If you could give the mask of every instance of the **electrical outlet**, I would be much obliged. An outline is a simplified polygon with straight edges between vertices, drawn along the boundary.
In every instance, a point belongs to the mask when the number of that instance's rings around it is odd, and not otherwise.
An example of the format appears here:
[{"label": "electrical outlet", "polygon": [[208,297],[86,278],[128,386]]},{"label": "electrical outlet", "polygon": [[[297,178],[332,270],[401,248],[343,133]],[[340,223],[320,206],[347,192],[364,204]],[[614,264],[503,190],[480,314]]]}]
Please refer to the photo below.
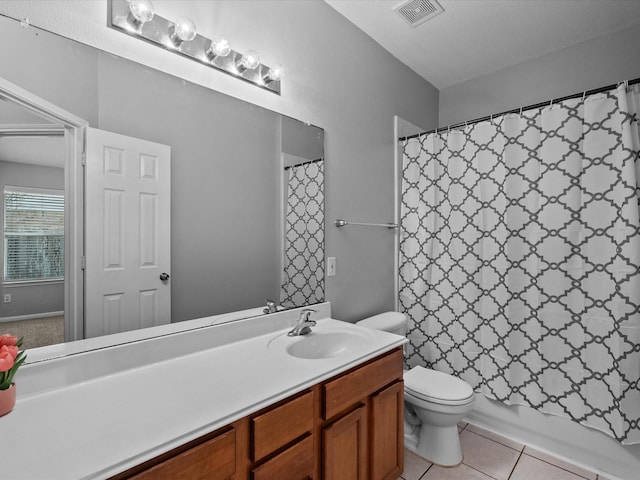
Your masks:
[{"label": "electrical outlet", "polygon": [[4,294],[3,301],[3,303],[10,303],[12,300],[11,294]]},{"label": "electrical outlet", "polygon": [[327,260],[327,276],[335,276],[336,274],[336,257],[328,257]]}]

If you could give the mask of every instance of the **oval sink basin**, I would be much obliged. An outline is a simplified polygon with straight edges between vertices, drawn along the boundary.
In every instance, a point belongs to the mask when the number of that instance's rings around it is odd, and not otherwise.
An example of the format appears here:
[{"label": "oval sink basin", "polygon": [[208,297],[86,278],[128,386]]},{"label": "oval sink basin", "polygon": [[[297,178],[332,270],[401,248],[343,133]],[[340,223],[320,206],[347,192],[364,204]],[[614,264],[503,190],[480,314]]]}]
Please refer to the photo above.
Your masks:
[{"label": "oval sink basin", "polygon": [[282,351],[294,357],[305,359],[322,359],[329,358],[356,352],[364,347],[372,340],[373,336],[370,332],[364,331],[357,331],[342,329],[324,329],[321,327],[317,327],[311,332],[303,336],[290,337],[285,334],[277,337],[269,343],[270,350]]}]

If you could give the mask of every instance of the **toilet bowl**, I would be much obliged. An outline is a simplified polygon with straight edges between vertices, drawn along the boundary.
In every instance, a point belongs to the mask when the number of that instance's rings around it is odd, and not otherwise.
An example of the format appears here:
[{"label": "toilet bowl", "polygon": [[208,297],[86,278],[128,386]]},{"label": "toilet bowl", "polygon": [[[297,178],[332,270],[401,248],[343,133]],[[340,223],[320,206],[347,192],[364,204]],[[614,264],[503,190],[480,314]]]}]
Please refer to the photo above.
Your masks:
[{"label": "toilet bowl", "polygon": [[472,410],[474,402],[474,394],[470,385],[460,379],[448,374],[419,366],[415,366],[404,374],[405,385],[404,398],[407,405],[406,411],[413,413],[421,422],[419,428],[413,435],[406,439],[406,445],[411,450],[434,463],[445,466],[454,466],[462,462],[462,454],[457,426],[458,422]]},{"label": "toilet bowl", "polygon": [[[405,425],[405,447],[433,463],[443,466],[455,466],[462,462],[462,454],[457,427],[457,423],[473,409],[474,401],[474,393],[470,385],[461,379],[448,374],[419,366],[415,366],[404,373]],[[406,316],[398,312],[387,312],[357,322],[358,325],[406,336]]]}]

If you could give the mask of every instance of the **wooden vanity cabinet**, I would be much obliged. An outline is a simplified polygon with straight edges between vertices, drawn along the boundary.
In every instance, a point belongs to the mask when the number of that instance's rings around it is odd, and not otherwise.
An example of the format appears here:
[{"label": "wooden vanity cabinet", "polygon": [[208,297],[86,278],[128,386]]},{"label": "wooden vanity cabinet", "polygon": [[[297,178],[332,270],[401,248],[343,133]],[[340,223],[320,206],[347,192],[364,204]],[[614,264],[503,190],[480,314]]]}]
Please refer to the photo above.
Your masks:
[{"label": "wooden vanity cabinet", "polygon": [[371,396],[369,405],[370,413],[369,417],[371,426],[370,431],[370,478],[376,480],[396,480],[402,472],[404,464],[404,426],[403,422],[404,404],[404,386],[402,381],[396,381],[381,391]]},{"label": "wooden vanity cabinet", "polygon": [[240,420],[226,427],[180,447],[113,477],[113,479],[157,480],[175,478],[187,480],[395,480],[401,475],[403,466],[403,418],[402,347],[394,350]]},{"label": "wooden vanity cabinet", "polygon": [[285,401],[276,406],[269,407],[267,410],[251,416],[250,422],[251,428],[251,462],[258,462],[281,448],[297,439],[306,435],[311,435],[314,424],[314,391],[307,391],[300,395]]},{"label": "wooden vanity cabinet", "polygon": [[314,449],[313,433],[315,422],[314,404],[315,390],[309,390],[251,416],[250,421],[250,454],[252,466],[249,478],[253,480],[270,480],[274,479],[305,480],[315,478]]},{"label": "wooden vanity cabinet", "polygon": [[401,347],[324,383],[323,388],[323,413],[322,448],[321,452],[323,479],[384,480],[397,479],[402,472],[404,463],[403,422],[403,355]]},{"label": "wooden vanity cabinet", "polygon": [[215,432],[170,451],[114,477],[111,479],[162,480],[176,478],[194,480],[231,480],[236,472],[237,452],[237,445],[236,428],[232,427],[220,432]]},{"label": "wooden vanity cabinet", "polygon": [[322,428],[322,479],[327,480],[338,480],[342,479],[357,480],[366,480],[368,471],[367,414],[366,405],[360,404],[354,409]]},{"label": "wooden vanity cabinet", "polygon": [[251,480],[273,480],[277,479],[298,480],[307,480],[315,478],[314,471],[314,445],[312,435],[308,435],[271,459],[253,468],[251,476]]}]

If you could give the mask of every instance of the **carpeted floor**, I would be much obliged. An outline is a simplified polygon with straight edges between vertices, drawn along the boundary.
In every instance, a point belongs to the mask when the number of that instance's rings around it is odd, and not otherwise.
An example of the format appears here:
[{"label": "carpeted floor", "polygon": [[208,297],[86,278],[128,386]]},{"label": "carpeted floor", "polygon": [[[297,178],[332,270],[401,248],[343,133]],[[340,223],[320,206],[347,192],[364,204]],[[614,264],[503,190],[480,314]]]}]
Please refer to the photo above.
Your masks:
[{"label": "carpeted floor", "polygon": [[56,316],[44,318],[16,321],[0,323],[0,334],[9,334],[24,338],[23,342],[22,349],[27,349],[64,342],[64,316]]}]

